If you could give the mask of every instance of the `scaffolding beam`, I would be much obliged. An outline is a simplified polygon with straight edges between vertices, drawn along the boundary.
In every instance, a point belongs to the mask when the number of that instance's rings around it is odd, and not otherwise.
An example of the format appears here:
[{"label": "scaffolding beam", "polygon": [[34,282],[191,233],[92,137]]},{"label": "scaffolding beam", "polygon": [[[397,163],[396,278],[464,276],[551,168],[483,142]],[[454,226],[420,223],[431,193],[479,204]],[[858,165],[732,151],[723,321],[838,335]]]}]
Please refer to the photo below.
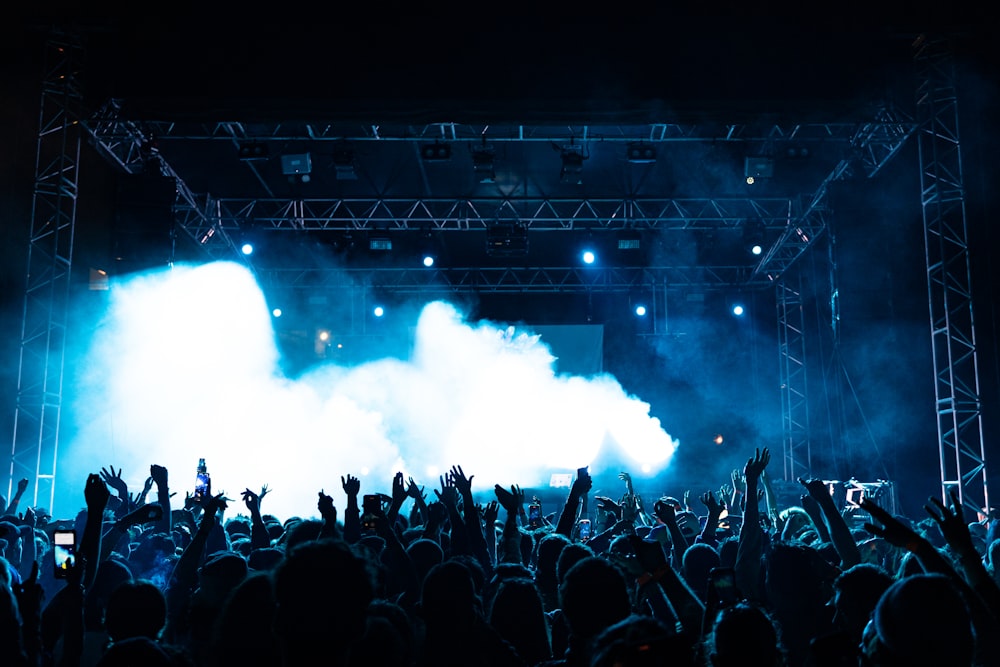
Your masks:
[{"label": "scaffolding beam", "polygon": [[946,38],[922,35],[914,43],[914,54],[919,76],[917,103],[919,115],[918,147],[933,363],[942,502],[950,503],[949,493],[955,490],[962,505],[973,512],[989,507],[987,472],[982,419],[963,172],[954,64]]},{"label": "scaffolding beam", "polygon": [[47,38],[44,47],[43,74],[26,274],[13,435],[6,498],[11,499],[19,480],[31,481],[31,507],[45,506],[54,515],[54,509],[68,314],[77,201],[81,135],[79,122],[82,105],[79,67],[83,50],[77,37],[56,31]]}]

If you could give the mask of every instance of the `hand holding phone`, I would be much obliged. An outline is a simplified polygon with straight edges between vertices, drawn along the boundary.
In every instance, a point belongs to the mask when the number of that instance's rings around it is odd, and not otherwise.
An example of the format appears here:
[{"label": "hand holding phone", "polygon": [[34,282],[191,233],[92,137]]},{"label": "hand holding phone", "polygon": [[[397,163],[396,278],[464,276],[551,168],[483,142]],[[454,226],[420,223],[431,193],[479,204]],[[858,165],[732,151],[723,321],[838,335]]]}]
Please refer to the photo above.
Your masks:
[{"label": "hand holding phone", "polygon": [[54,577],[58,579],[63,579],[68,578],[76,565],[76,535],[74,529],[67,530],[59,529],[54,532],[53,537]]},{"label": "hand holding phone", "polygon": [[539,528],[542,524],[541,505],[537,503],[532,503],[528,509],[528,520],[530,528]]},{"label": "hand holding phone", "polygon": [[718,567],[710,570],[709,577],[709,594],[718,606],[720,608],[724,608],[736,603],[741,597],[736,586],[735,573],[733,568],[729,568]]}]

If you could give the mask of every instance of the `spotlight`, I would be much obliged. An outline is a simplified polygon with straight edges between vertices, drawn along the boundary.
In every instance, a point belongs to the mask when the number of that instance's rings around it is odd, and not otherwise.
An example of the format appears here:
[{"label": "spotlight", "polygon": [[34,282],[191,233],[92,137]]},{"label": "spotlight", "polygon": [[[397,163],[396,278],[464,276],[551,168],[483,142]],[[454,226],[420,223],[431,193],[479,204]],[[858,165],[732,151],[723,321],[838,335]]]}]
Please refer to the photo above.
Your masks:
[{"label": "spotlight", "polygon": [[641,142],[633,142],[628,144],[627,152],[628,158],[628,162],[636,164],[648,164],[655,163],[657,155],[655,146]]},{"label": "spotlight", "polygon": [[589,265],[594,263],[596,259],[595,253],[591,250],[584,250],[581,255],[581,258],[584,263]]},{"label": "spotlight", "polygon": [[241,247],[241,251],[243,255],[247,256],[251,255],[254,251],[254,246],[248,242],[244,242]]},{"label": "spotlight", "polygon": [[358,177],[355,168],[353,151],[348,148],[339,148],[333,152],[333,160],[335,169],[335,173],[337,180],[357,180]]},{"label": "spotlight", "polygon": [[449,144],[438,142],[431,144],[426,144],[421,147],[421,155],[424,160],[429,162],[446,161],[451,158],[451,149]]},{"label": "spotlight", "polygon": [[282,317],[283,311],[279,308],[273,308],[272,313],[273,317],[278,318]]},{"label": "spotlight", "polygon": [[515,222],[507,223],[497,222],[488,226],[486,232],[486,255],[493,257],[515,257],[527,255],[528,250],[527,226]]},{"label": "spotlight", "polygon": [[473,170],[478,182],[482,184],[495,183],[495,171],[494,162],[495,152],[492,146],[483,144],[483,146],[472,150]]},{"label": "spotlight", "polygon": [[735,304],[732,308],[732,312],[735,316],[739,317],[744,315],[745,311],[744,306],[739,304]]},{"label": "spotlight", "polygon": [[377,318],[383,317],[385,313],[384,308],[380,305],[378,305],[373,308],[372,314]]},{"label": "spotlight", "polygon": [[424,266],[428,268],[433,267],[435,260],[432,255],[424,255],[422,262]]},{"label": "spotlight", "polygon": [[560,174],[560,181],[565,184],[570,184],[577,185],[582,184],[582,172],[584,157],[581,146],[571,144],[561,149],[561,158],[562,164]]},{"label": "spotlight", "polygon": [[772,158],[765,156],[749,156],[745,158],[745,175],[747,184],[753,184],[759,179],[769,178],[773,176],[774,163]]},{"label": "spotlight", "polygon": [[253,141],[251,142],[240,142],[238,145],[238,154],[240,160],[250,161],[267,159],[269,151],[267,145]]},{"label": "spotlight", "polygon": [[311,155],[307,153],[299,154],[286,154],[281,157],[282,171],[285,176],[287,176],[290,182],[299,182],[306,183],[310,181],[311,177]]},{"label": "spotlight", "polygon": [[645,317],[647,313],[646,305],[641,304],[637,304],[634,311],[637,317]]}]

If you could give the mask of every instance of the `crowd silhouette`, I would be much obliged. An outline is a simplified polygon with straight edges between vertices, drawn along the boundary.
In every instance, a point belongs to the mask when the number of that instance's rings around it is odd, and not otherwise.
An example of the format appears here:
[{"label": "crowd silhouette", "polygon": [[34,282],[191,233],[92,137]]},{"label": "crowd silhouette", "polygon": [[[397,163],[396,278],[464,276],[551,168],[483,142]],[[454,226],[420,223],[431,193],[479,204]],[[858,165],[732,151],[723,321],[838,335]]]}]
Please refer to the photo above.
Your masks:
[{"label": "crowd silhouette", "polygon": [[[770,451],[760,449],[715,490],[649,499],[637,494],[626,471],[620,497],[589,497],[593,478],[582,468],[556,511],[541,515],[518,484],[497,484],[488,500],[473,496],[472,475],[455,465],[430,490],[398,472],[384,489],[363,488],[358,476],[340,477],[343,504],[319,488],[315,507],[303,507],[301,516],[279,518],[263,511],[268,487],[239,493],[241,503],[221,493],[185,494],[182,502],[170,489],[167,469],[153,462],[144,489],[133,494],[114,466],[89,474],[77,516],[56,520],[42,507],[23,507],[26,479],[0,510],[0,665],[42,667],[185,667],[400,666],[623,667],[664,665],[703,667],[959,667],[1000,665],[997,520],[991,515],[967,520],[955,494],[947,504],[932,497],[921,520],[893,514],[870,498],[861,499],[864,522],[844,510],[844,500],[822,480],[802,479],[799,505],[780,507],[767,476]],[[57,560],[54,536],[71,530],[76,538],[71,566]]]}]

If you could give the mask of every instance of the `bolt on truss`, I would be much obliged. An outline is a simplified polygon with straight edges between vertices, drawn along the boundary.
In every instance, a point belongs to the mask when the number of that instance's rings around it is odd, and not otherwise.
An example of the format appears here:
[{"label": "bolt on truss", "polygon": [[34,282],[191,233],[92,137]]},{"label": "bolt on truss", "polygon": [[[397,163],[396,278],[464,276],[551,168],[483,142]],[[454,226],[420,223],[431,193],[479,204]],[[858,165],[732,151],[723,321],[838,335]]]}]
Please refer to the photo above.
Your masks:
[{"label": "bolt on truss", "polygon": [[945,39],[922,36],[914,44],[915,58],[921,77],[917,102],[921,117],[918,144],[921,173],[921,195],[925,241],[941,477],[942,502],[950,503],[949,492],[956,491],[962,505],[976,511],[989,506],[987,473],[983,431],[963,176],[959,136],[958,109],[953,62]]},{"label": "bolt on truss", "polygon": [[14,485],[23,478],[33,482],[31,506],[47,505],[49,512],[54,514],[55,492],[74,235],[75,229],[81,140],[79,118],[82,102],[79,73],[82,51],[79,39],[56,32],[47,39],[44,48],[44,63],[26,277],[12,446],[6,497],[11,498]]}]

